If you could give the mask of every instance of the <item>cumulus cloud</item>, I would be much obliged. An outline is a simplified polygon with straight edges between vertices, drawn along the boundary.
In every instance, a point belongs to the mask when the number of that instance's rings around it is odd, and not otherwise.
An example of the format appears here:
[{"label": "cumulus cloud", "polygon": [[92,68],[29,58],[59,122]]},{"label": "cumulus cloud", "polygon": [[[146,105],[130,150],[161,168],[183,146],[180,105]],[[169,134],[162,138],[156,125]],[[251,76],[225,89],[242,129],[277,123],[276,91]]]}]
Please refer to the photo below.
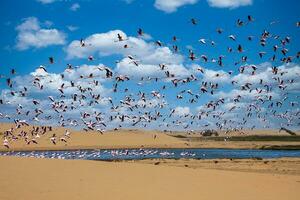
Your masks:
[{"label": "cumulus cloud", "polygon": [[[275,74],[272,70],[272,63],[263,63],[256,66],[258,70],[252,75],[251,67],[243,73],[241,74],[234,75],[228,78],[228,81],[236,81],[235,85],[221,83],[219,89],[212,97],[208,103],[215,106],[208,106],[208,104],[204,104],[196,109],[199,111],[206,114],[204,117],[208,124],[220,122],[220,119],[211,116],[222,116],[222,119],[225,119],[227,124],[222,124],[223,127],[231,128],[244,127],[245,120],[243,123],[241,116],[243,112],[247,114],[247,127],[266,128],[271,126],[278,127],[282,123],[284,124],[282,119],[289,117],[288,121],[295,120],[295,115],[298,111],[298,109],[289,110],[290,114],[288,116],[284,114],[286,107],[291,105],[291,102],[297,101],[294,96],[300,88],[300,69],[298,64],[294,63],[283,64],[283,65],[277,67],[279,73]],[[241,88],[241,86],[248,83],[251,84],[247,90]],[[211,74],[220,73],[216,71],[212,70]],[[265,114],[269,116],[268,118],[264,118]],[[284,105],[277,105],[278,102]],[[222,103],[218,100],[222,99]]]},{"label": "cumulus cloud", "polygon": [[[166,70],[175,78],[184,78],[188,77],[192,74],[189,69],[186,68],[183,63],[184,59],[182,55],[172,52],[169,47],[156,45],[152,42],[145,41],[145,38],[127,36],[122,30],[114,30],[104,33],[96,33],[84,39],[85,45],[83,48],[79,40],[72,41],[65,49],[68,59],[77,58],[83,58],[85,59],[89,56],[100,56],[121,55],[122,57],[117,63],[115,70],[116,74],[126,75],[133,79],[139,79],[142,77],[148,77],[162,79],[167,79]],[[122,37],[124,41],[118,41],[118,34]],[[164,64],[165,66],[163,70],[159,67],[159,64]],[[123,47],[127,44],[127,48]]]},{"label": "cumulus cloud", "polygon": [[283,73],[282,78],[285,82],[286,88],[287,91],[292,92],[299,92],[300,90],[300,68],[299,64],[295,64],[291,63],[290,64],[279,66],[279,71]]},{"label": "cumulus cloud", "polygon": [[[186,5],[192,5],[197,3],[199,1],[197,0],[155,0],[154,6],[159,10],[161,10],[167,13],[172,13],[177,11],[178,9],[179,8]],[[245,6],[252,5],[253,1],[254,0],[207,0],[208,4],[212,7],[223,8],[232,8],[230,9],[236,8],[241,6]]]},{"label": "cumulus cloud", "polygon": [[[232,99],[237,97],[239,94],[242,98],[242,100],[251,101],[260,99],[267,100],[270,95],[273,100],[280,100],[283,94],[287,92],[292,92],[299,91],[300,87],[300,69],[299,65],[295,64],[286,64],[278,67],[278,75],[274,75],[272,71],[271,67],[264,68],[259,70],[253,75],[245,72],[242,74],[238,74],[234,76],[229,79],[231,81],[235,81],[237,82],[234,86],[230,87],[230,91],[220,91],[214,95],[215,97],[222,98],[228,98]],[[251,90],[242,90],[241,86],[246,84],[251,84],[250,86]],[[281,85],[286,88],[283,89],[278,87]],[[281,73],[283,75],[279,75]],[[282,84],[280,83],[282,80]],[[268,91],[267,89],[271,89]]]},{"label": "cumulus cloud", "polygon": [[[39,110],[43,112],[42,114],[38,115],[35,122],[44,122],[51,123],[53,119],[57,123],[63,115],[67,119],[80,120],[80,113],[88,112],[92,113],[97,112],[101,112],[108,108],[108,98],[111,92],[103,83],[105,78],[105,73],[97,68],[104,66],[100,64],[98,65],[83,65],[75,67],[71,70],[67,70],[61,73],[50,73],[38,68],[30,74],[14,77],[12,80],[14,87],[15,95],[11,95],[11,90],[5,89],[1,91],[0,96],[4,103],[2,106],[3,111],[8,111],[12,108],[18,107],[22,113],[16,115],[14,111],[11,111],[11,117],[27,119],[31,121],[36,115],[35,111]],[[24,91],[26,86],[26,95],[22,96],[17,93],[17,91]],[[92,72],[95,78],[95,79],[88,78],[88,77]],[[100,95],[100,98],[96,101],[93,96]],[[64,106],[68,106],[68,112],[63,111]],[[78,97],[75,102],[72,96],[76,94]],[[38,101],[38,105],[33,105],[33,100]],[[49,100],[48,96],[51,96],[55,102]],[[26,111],[31,111],[29,115],[25,115]],[[63,87],[63,94],[58,90]],[[96,80],[100,82],[97,84],[92,80]],[[71,80],[74,84],[74,86],[71,85]],[[75,109],[69,109],[73,106]],[[84,94],[84,98],[80,96]]]},{"label": "cumulus cloud", "polygon": [[[186,5],[192,5],[197,3],[199,1],[197,0],[155,0],[154,6],[159,10],[161,10],[167,13],[169,13],[176,12],[178,9],[179,8]],[[245,6],[252,5],[253,1],[254,0],[207,0],[208,4],[212,7],[223,8],[232,8],[230,9],[236,8],[241,6]]]},{"label": "cumulus cloud", "polygon": [[167,13],[171,13],[177,11],[178,8],[185,5],[190,5],[195,4],[198,0],[167,0],[156,0],[154,6],[158,9],[163,11]]},{"label": "cumulus cloud", "polygon": [[153,78],[165,79],[166,78],[165,70],[167,70],[171,73],[170,74],[174,75],[174,78],[184,78],[190,76],[191,74],[189,70],[181,64],[174,64],[166,65],[166,68],[164,71],[160,69],[159,65],[147,64],[140,64],[137,66],[132,63],[130,59],[126,58],[125,57],[122,61],[117,64],[115,71],[119,74],[130,76],[132,78],[150,77]]},{"label": "cumulus cloud", "polygon": [[[144,87],[140,94],[135,96],[131,93],[125,98],[120,97],[119,95],[124,87],[123,83],[119,83],[120,87],[117,94],[113,93],[111,88],[114,83],[114,78],[110,79],[106,78],[105,71],[101,70],[104,66],[103,64],[89,65],[85,65],[75,66],[60,73],[51,73],[39,68],[28,75],[17,76],[12,79],[14,88],[2,90],[0,97],[4,103],[1,108],[3,110],[2,117],[7,113],[11,114],[11,118],[18,118],[22,117],[31,120],[35,117],[35,108],[45,112],[37,117],[40,123],[46,122],[50,123],[48,117],[51,116],[51,120],[55,120],[56,124],[67,123],[67,119],[77,120],[82,125],[80,114],[86,112],[92,114],[91,121],[96,113],[110,112],[113,117],[113,121],[109,123],[108,127],[115,127],[121,124],[124,127],[131,127],[137,120],[140,121],[137,126],[145,126],[151,117],[142,111],[146,111],[157,120],[150,125],[154,128],[160,126],[165,127],[164,123],[172,123],[172,120],[177,119],[176,124],[179,128],[188,126],[187,122],[193,117],[194,109],[196,105],[183,106],[174,101],[171,105],[166,102],[182,88],[170,93],[159,91],[160,97],[158,98],[154,97],[149,90],[153,90],[155,86],[151,87]],[[280,107],[277,107],[276,102],[281,101],[287,105],[294,101],[290,91],[299,91],[300,75],[300,68],[298,64],[290,63],[278,67],[278,74],[276,75],[269,71],[271,66],[267,63],[256,66],[259,68],[254,76],[263,77],[269,84],[273,84],[271,91],[265,90],[262,85],[255,82],[255,77],[251,89],[243,90],[240,87],[243,83],[232,86],[226,82],[233,80],[243,81],[246,77],[241,78],[239,74],[226,78],[214,95],[201,96],[204,101],[202,105],[197,108],[198,114],[202,118],[187,128],[205,127],[210,128],[222,127],[226,129],[241,127],[267,127],[273,124],[278,125],[283,122],[278,117],[286,118],[286,114],[280,113]],[[145,64],[141,64],[141,66],[135,66],[125,62],[129,62],[129,58],[124,58],[122,62],[118,63],[112,72],[116,75],[121,74],[128,75],[132,77],[152,76],[156,77],[163,76],[161,69],[157,65]],[[190,69],[181,64],[175,64],[166,66],[171,72],[172,68],[178,77],[185,73],[191,73]],[[221,74],[226,72],[204,69],[203,79],[209,81],[214,81],[215,74]],[[58,107],[56,112],[53,108],[54,103],[48,100],[48,96],[52,96],[56,101],[56,106],[62,105],[70,107],[74,106],[76,109],[69,109],[65,113]],[[174,114],[171,118],[164,121],[159,120],[159,116],[170,112],[170,109],[175,109]],[[283,90],[278,87],[278,81],[271,82],[278,77],[288,86]],[[15,109],[20,105],[23,107],[21,115],[15,115]],[[274,110],[266,109],[272,102],[278,114],[272,114]],[[86,96],[75,101],[71,98],[75,94]],[[99,94],[101,97],[96,104],[92,96]],[[25,86],[27,90],[25,97],[20,96],[19,92],[24,90]],[[108,97],[112,97],[115,108],[111,108],[112,104],[109,103]],[[300,109],[294,109],[289,117],[298,117],[294,114]],[[37,77],[39,80],[39,84],[44,85],[43,89],[40,89],[39,85],[34,82]],[[64,92],[63,97],[59,90],[63,84]],[[40,105],[33,105],[32,100],[38,100]],[[32,110],[29,116],[24,116],[25,111]],[[125,87],[136,82],[131,79]],[[126,115],[125,121],[120,118],[121,115]],[[109,121],[107,114],[102,120]],[[283,102],[285,97],[288,97],[289,101]],[[269,119],[265,119],[264,115],[270,115]],[[134,92],[135,88],[130,88],[130,92]],[[93,78],[89,78],[89,74],[93,74]],[[11,95],[11,91],[15,91],[15,95]],[[71,81],[76,85],[71,87]],[[269,100],[269,96],[273,96],[272,100]],[[193,89],[194,94],[199,92]],[[233,100],[239,96],[238,101]],[[95,85],[95,80],[100,83]],[[276,120],[281,121],[278,124]],[[243,73],[250,73],[246,71]],[[62,119],[66,121],[59,121]],[[156,85],[160,88],[159,84]]]},{"label": "cumulus cloud", "polygon": [[222,98],[226,98],[230,100],[232,100],[240,95],[242,97],[238,100],[249,102],[258,100],[258,98],[262,98],[264,100],[268,100],[269,95],[270,96],[274,97],[272,99],[274,100],[279,98],[279,93],[278,95],[275,91],[271,92],[266,92],[268,91],[264,90],[260,93],[256,90],[251,90],[251,92],[250,92],[247,90],[236,89],[232,89],[232,90],[225,92],[226,91],[221,91],[215,94],[216,97]]},{"label": "cumulus cloud", "polygon": [[[98,92],[104,94],[108,91],[103,88],[102,85],[95,86],[94,84],[88,76],[92,74],[100,83],[105,81],[105,72],[100,70],[99,71],[99,67],[103,67],[103,64],[95,65],[88,65],[84,64],[84,65],[77,66],[71,70],[66,70],[61,73],[52,73],[46,72],[40,68],[38,68],[34,71],[27,75],[21,76],[17,76],[13,79],[14,83],[14,87],[19,90],[23,90],[24,85],[30,93],[41,93],[51,95],[58,95],[61,93],[57,90],[64,84],[64,94],[69,95],[79,91],[78,86],[85,88],[92,87],[94,92]],[[34,80],[35,76],[39,78],[39,85],[36,84],[34,84]],[[71,87],[71,81],[73,81],[75,85],[74,87]],[[43,89],[40,89],[40,85],[44,86]],[[82,76],[84,78],[79,78]]]},{"label": "cumulus cloud", "polygon": [[155,98],[156,99],[150,99],[145,101],[141,100],[136,101],[136,104],[134,104],[144,108],[154,108],[167,105],[168,104],[166,100],[159,99]]},{"label": "cumulus cloud", "polygon": [[219,83],[229,83],[231,79],[230,75],[226,72],[222,70],[215,70],[205,69],[203,76],[203,80],[208,82]]},{"label": "cumulus cloud", "polygon": [[186,106],[187,107],[183,107],[179,106],[175,108],[174,114],[178,116],[183,116],[188,115],[192,112],[190,112],[190,108]]},{"label": "cumulus cloud", "polygon": [[24,20],[23,23],[17,26],[16,29],[18,31],[16,47],[19,50],[25,50],[31,47],[37,48],[41,48],[46,47],[52,45],[61,45],[65,44],[66,35],[62,32],[56,29],[46,29],[41,27],[41,24],[37,18],[33,17],[29,17]]},{"label": "cumulus cloud", "polygon": [[252,5],[253,1],[254,0],[207,0],[209,4],[211,7],[224,8],[236,8],[241,6],[245,6]]},{"label": "cumulus cloud", "polygon": [[[69,59],[72,58],[86,58],[91,55],[107,56],[117,54],[125,56],[131,55],[139,62],[146,64],[156,64],[167,63],[178,64],[183,62],[183,56],[178,54],[173,53],[169,48],[164,46],[160,47],[155,45],[154,43],[148,42],[141,38],[127,36],[123,31],[119,30],[114,30],[104,33],[97,33],[90,36],[84,39],[86,46],[82,47],[79,40],[74,40],[67,46],[65,50]],[[118,33],[124,40],[125,41],[118,41]],[[127,48],[124,48],[124,45],[127,45]]]},{"label": "cumulus cloud", "polygon": [[[291,63],[282,65],[278,67],[278,72],[276,76],[272,71],[272,65],[269,63],[264,63],[257,66],[257,71],[253,74],[250,73],[252,71],[251,69],[249,73],[245,68],[245,72],[233,76],[231,80],[235,81],[240,85],[242,85],[248,83],[252,84],[252,87],[256,87],[260,86],[262,81],[262,86],[266,84],[274,89],[278,88],[279,84],[280,85],[286,86],[286,91],[300,89],[299,85],[300,79],[300,65]],[[283,80],[283,84],[278,83],[281,82],[279,80]],[[289,81],[293,81],[290,84]]]}]

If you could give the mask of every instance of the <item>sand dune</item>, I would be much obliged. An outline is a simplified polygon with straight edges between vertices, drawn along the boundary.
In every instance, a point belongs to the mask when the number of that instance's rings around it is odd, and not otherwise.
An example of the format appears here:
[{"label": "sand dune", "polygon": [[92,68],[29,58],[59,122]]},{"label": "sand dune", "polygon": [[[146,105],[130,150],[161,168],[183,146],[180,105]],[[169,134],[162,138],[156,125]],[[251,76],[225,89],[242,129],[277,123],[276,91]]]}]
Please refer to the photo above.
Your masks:
[{"label": "sand dune", "polygon": [[292,200],[299,199],[300,191],[300,180],[299,176],[265,174],[244,172],[235,172],[219,170],[197,169],[169,166],[129,163],[114,163],[95,161],[73,160],[60,160],[8,157],[0,157],[1,168],[0,173],[0,199],[10,200],[27,199],[56,199],[54,200],[67,199],[78,200],[87,199],[91,200],[96,199],[115,200],[120,199],[141,200],[151,200],[155,199],[160,200],[180,200],[185,199],[194,200],[205,199],[209,200],[214,199],[232,200],[261,199],[267,200],[286,199]]},{"label": "sand dune", "polygon": [[[284,141],[225,141],[193,141],[185,140],[171,136],[172,134],[168,133],[168,134],[158,131],[134,130],[128,130],[108,131],[103,134],[95,131],[91,131],[87,132],[67,129],[71,131],[71,137],[66,144],[63,142],[58,142],[55,146],[50,142],[50,138],[54,132],[58,137],[63,135],[66,129],[62,127],[55,127],[52,132],[49,132],[42,136],[38,140],[38,144],[33,144],[27,145],[23,138],[16,141],[10,141],[11,148],[8,150],[52,150],[75,149],[94,149],[131,148],[139,148],[143,147],[148,148],[260,148],[264,146],[300,146],[300,142],[292,141],[294,142]],[[256,135],[277,135],[279,131],[269,130],[260,131],[258,130]],[[0,126],[0,134],[14,126],[14,124],[8,124],[2,123]],[[31,126],[29,127],[23,127],[14,132],[16,134],[22,130],[26,131],[31,130]],[[1,145],[0,147],[0,151],[6,151],[7,149]],[[181,133],[181,135],[186,135],[186,133]],[[255,130],[250,133],[253,135]],[[286,133],[280,133],[287,135]]]},{"label": "sand dune", "polygon": [[[42,137],[38,139],[38,144],[33,144],[27,145],[23,138],[16,141],[11,141],[11,150],[35,150],[74,149],[89,149],[98,148],[102,149],[109,148],[130,148],[153,147],[151,148],[160,147],[164,148],[173,147],[179,147],[184,146],[184,142],[176,138],[167,135],[161,132],[157,131],[144,131],[132,130],[110,131],[101,134],[95,131],[88,131],[90,132],[70,130],[71,136],[66,145],[64,142],[58,142],[55,146],[50,142],[50,138],[54,132],[58,137],[63,135],[66,129],[66,128],[59,127],[57,128],[53,128],[53,131],[52,131],[40,136]],[[0,129],[0,133],[14,126],[10,124],[1,124]],[[16,133],[22,130],[28,131],[32,127],[23,127],[16,132]],[[8,150],[1,145],[0,150]]]}]

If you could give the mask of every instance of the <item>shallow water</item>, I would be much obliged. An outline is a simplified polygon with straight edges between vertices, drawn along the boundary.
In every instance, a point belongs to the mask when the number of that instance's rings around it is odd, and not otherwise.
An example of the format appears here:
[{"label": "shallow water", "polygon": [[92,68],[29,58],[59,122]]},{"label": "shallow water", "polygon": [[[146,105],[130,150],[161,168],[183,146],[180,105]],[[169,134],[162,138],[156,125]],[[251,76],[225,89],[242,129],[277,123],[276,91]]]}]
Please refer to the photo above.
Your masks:
[{"label": "shallow water", "polygon": [[134,160],[154,158],[169,158],[176,159],[183,158],[206,159],[234,158],[270,158],[293,157],[300,157],[300,150],[258,150],[236,149],[124,149],[122,150],[76,150],[54,151],[46,151],[8,152],[0,152],[0,156],[15,156],[28,157],[47,158],[70,159],[102,160]]}]

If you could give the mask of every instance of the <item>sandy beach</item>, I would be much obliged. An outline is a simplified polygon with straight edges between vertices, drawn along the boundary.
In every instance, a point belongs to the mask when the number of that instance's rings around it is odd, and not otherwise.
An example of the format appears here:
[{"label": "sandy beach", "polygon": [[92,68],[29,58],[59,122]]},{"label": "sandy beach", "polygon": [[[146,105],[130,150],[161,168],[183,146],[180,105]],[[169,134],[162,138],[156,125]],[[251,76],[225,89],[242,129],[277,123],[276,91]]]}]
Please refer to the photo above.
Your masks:
[{"label": "sandy beach", "polygon": [[226,199],[230,200],[251,199],[262,199],[266,200],[283,199],[295,200],[299,198],[300,192],[300,176],[284,174],[276,174],[230,171],[210,169],[181,167],[169,165],[157,165],[141,163],[110,162],[75,160],[38,159],[32,158],[0,157],[1,168],[0,175],[1,179],[0,184],[1,189],[0,198],[8,200],[25,199],[106,199],[110,200],[125,199],[146,199],[144,200],[163,199],[177,200],[182,199]]}]

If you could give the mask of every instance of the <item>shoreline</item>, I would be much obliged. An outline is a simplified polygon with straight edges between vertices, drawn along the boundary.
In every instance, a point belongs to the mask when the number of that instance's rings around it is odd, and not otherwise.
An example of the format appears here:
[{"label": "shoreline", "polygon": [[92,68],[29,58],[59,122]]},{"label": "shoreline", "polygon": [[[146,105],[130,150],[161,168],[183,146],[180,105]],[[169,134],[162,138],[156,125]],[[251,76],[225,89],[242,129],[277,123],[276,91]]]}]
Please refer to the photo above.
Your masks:
[{"label": "shoreline", "polygon": [[141,164],[145,164],[167,166],[174,166],[187,168],[198,169],[209,169],[229,171],[240,172],[267,173],[265,174],[283,174],[287,175],[300,176],[300,157],[282,157],[280,158],[266,158],[262,159],[250,158],[235,158],[231,159],[227,158],[207,159],[196,159],[192,158],[182,159],[164,159],[166,158],[158,159],[150,159],[134,160],[112,161],[113,162],[125,162]]},{"label": "shoreline", "polygon": [[285,151],[292,150],[300,150],[300,144],[284,144],[280,145],[274,144],[267,144],[265,143],[260,145],[256,143],[242,142],[231,142],[230,144],[225,142],[220,142],[210,141],[209,145],[206,145],[205,142],[200,142],[196,144],[186,143],[182,145],[171,145],[167,144],[161,145],[126,145],[118,146],[120,145],[96,146],[61,146],[43,147],[39,146],[25,147],[19,147],[8,149],[0,148],[0,152],[12,152],[16,151],[20,152],[37,151],[65,151],[88,150],[111,150],[134,149],[229,149],[236,150],[234,149],[249,150],[287,150]]},{"label": "shoreline", "polygon": [[163,147],[165,146],[159,147],[149,147],[145,146],[143,147],[139,146],[133,147],[123,146],[125,147],[99,147],[95,146],[91,147],[65,147],[63,148],[59,147],[47,148],[41,147],[25,148],[27,149],[19,148],[15,148],[11,150],[0,149],[0,152],[19,152],[40,151],[66,151],[87,150],[122,150],[129,149],[127,150],[136,149],[154,149],[152,150],[159,149],[218,149],[239,150],[283,150],[287,151],[292,150],[300,150],[300,146],[298,145],[283,145],[281,146],[275,145],[271,146],[251,147],[185,147]]}]

